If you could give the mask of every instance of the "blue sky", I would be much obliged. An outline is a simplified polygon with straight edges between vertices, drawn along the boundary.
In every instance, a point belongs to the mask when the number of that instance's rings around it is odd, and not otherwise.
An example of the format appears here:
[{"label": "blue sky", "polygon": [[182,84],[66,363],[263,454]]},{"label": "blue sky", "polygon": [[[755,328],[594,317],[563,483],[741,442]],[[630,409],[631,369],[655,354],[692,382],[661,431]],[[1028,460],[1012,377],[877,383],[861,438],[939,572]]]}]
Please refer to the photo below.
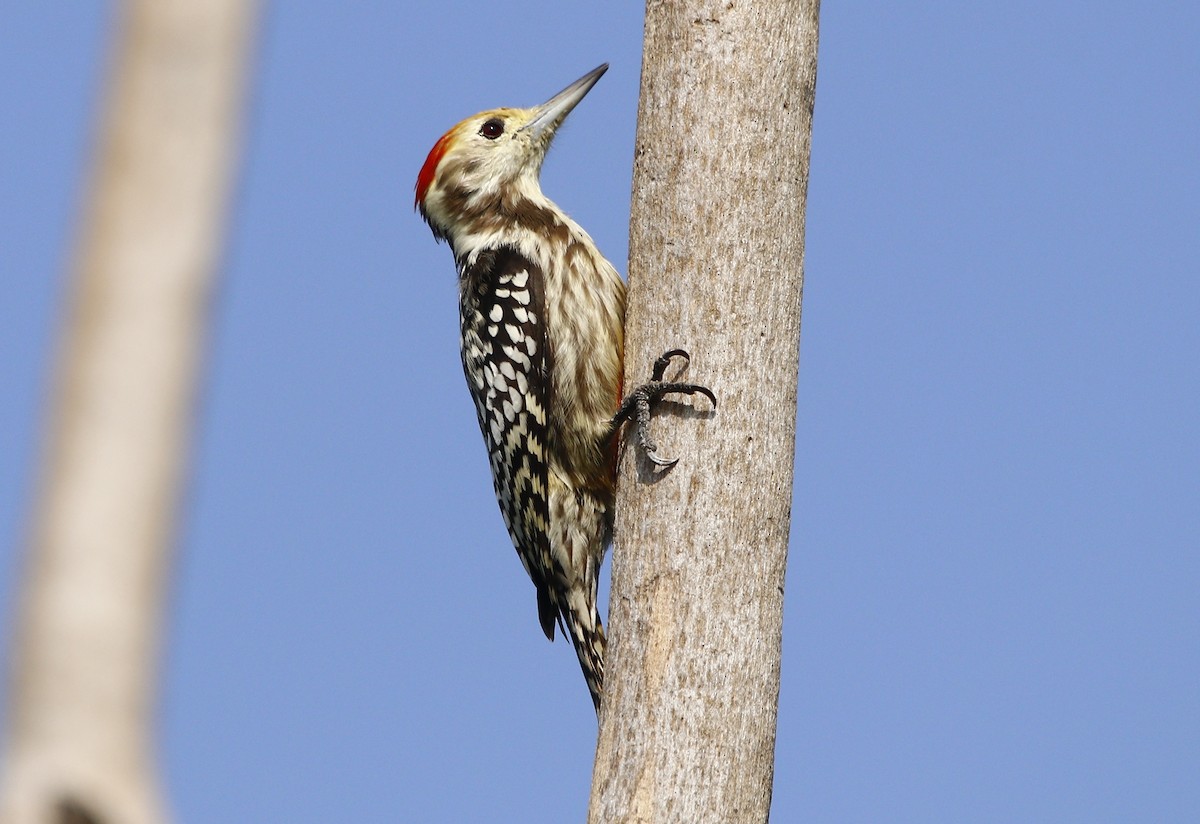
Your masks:
[{"label": "blue sky", "polygon": [[[1200,357],[1200,12],[1188,5],[1055,2],[824,5],[808,217],[796,473],[773,820],[778,822],[1200,820]],[[450,124],[485,107],[536,104],[603,60],[613,67],[572,116],[543,172],[544,187],[624,270],[641,43],[640,10],[452,2],[418,11],[387,3],[277,2],[264,17],[240,184],[213,322],[171,612],[160,738],[167,789],[180,821],[573,821],[585,813],[596,723],[572,653],[540,635],[532,590],[504,534],[459,362],[452,260],[412,211],[412,183],[429,147]],[[0,477],[0,592],[8,620],[52,347],[112,21],[107,3],[8,3],[0,13]]]}]

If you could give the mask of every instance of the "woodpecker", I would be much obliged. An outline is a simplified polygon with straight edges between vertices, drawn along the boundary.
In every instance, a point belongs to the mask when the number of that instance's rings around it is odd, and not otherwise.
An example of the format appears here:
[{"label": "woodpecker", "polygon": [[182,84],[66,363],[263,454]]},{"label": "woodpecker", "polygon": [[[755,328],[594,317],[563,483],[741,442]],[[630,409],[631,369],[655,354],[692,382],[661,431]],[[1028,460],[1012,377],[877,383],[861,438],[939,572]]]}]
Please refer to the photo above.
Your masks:
[{"label": "woodpecker", "polygon": [[558,127],[609,67],[604,63],[541,105],[529,109],[497,108],[463,120],[436,141],[417,177],[415,205],[437,239],[449,242],[458,273],[462,364],[487,450],[501,515],[516,551],[536,590],[541,630],[552,642],[556,625],[573,643],[597,713],[603,692],[605,636],[596,602],[598,572],[611,537],[618,433],[625,421],[633,421],[638,443],[652,463],[666,467],[675,464],[658,456],[647,431],[651,405],[667,393],[704,394],[715,404],[713,393],[703,386],[663,381],[663,374],[674,357],[688,358],[681,349],[668,352],[654,364],[651,380],[622,399],[625,284],[612,264],[599,252],[590,236],[541,192],[538,174]]}]

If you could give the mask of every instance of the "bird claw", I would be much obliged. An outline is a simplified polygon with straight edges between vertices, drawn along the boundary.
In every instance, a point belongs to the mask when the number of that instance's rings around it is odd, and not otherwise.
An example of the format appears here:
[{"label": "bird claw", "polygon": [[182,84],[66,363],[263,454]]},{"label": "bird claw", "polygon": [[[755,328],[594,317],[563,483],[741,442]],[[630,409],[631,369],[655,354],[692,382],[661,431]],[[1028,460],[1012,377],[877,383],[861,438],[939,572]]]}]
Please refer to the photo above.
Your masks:
[{"label": "bird claw", "polygon": [[652,463],[665,470],[672,468],[679,462],[679,458],[673,459],[665,459],[658,456],[653,452],[647,451],[645,453],[646,458]]},{"label": "bird claw", "polygon": [[653,366],[651,381],[656,382],[662,381],[666,369],[674,357],[682,357],[685,361],[685,368],[690,362],[690,355],[686,350],[680,349],[672,349],[657,358]]},{"label": "bird claw", "polygon": [[679,459],[666,459],[657,455],[657,446],[648,433],[652,406],[668,394],[701,394],[708,398],[715,408],[717,403],[714,393],[706,387],[696,384],[663,381],[663,377],[673,358],[682,357],[686,362],[690,362],[690,355],[683,349],[674,349],[665,353],[656,360],[653,366],[651,381],[641,385],[627,395],[611,423],[611,437],[615,435],[625,421],[632,419],[638,445],[651,463],[664,470],[674,467]]}]

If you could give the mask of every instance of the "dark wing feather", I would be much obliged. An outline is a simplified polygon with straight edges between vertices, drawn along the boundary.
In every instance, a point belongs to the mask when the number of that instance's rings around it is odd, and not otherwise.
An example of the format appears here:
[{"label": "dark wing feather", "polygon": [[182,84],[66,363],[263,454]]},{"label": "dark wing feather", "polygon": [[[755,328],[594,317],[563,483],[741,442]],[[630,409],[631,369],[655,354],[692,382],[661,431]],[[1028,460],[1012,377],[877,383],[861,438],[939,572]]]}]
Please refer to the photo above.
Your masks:
[{"label": "dark wing feather", "polygon": [[489,456],[497,499],[509,534],[527,571],[538,590],[539,619],[544,632],[552,640],[557,610],[551,605],[546,578],[550,563],[548,533],[549,525],[547,447],[550,394],[549,350],[545,328],[543,275],[538,266],[511,247],[485,250],[460,267],[460,299],[463,366]]}]

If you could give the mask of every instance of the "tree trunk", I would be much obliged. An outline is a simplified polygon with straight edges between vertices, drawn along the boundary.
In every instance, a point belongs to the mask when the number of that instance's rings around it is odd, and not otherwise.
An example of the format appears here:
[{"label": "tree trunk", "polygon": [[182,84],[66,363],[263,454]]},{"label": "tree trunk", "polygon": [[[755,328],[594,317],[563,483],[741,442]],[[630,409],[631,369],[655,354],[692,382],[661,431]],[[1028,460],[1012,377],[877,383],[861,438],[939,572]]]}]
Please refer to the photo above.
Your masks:
[{"label": "tree trunk", "polygon": [[133,0],[125,4],[72,277],[69,312],[59,355],[42,472],[31,525],[11,671],[6,756],[0,793],[0,821],[9,824],[84,822],[154,824],[167,820],[154,766],[152,726],[165,593],[205,316],[229,191],[255,4],[252,0]]},{"label": "tree trunk", "polygon": [[818,0],[741,3],[713,0],[648,2],[633,191],[625,385],[642,383],[655,356],[679,346],[693,355],[687,379],[710,386],[720,401],[715,414],[697,396],[687,405],[663,404],[652,427],[662,455],[681,460],[673,470],[657,472],[630,448],[623,455],[618,493],[606,680],[589,822],[765,822],[770,809],[779,682],[783,589],[791,506],[805,204],[816,68]]}]

